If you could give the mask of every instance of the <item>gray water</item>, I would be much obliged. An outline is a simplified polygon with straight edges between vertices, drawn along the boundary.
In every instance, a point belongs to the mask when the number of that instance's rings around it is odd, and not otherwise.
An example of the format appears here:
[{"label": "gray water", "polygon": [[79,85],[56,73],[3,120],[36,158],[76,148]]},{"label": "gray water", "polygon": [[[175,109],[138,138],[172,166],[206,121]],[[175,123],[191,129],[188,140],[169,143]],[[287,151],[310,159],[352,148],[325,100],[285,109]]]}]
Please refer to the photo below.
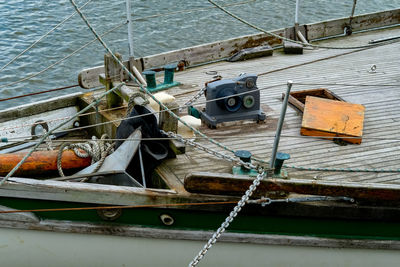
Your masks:
[{"label": "gray water", "polygon": [[[256,33],[256,31],[226,15],[221,11],[212,7],[206,0],[155,0],[151,1],[139,0],[131,0],[134,23],[135,56],[139,57],[242,35]],[[63,58],[94,38],[79,16],[75,15],[62,26],[6,68],[0,72],[0,99],[76,84],[79,71],[85,68],[103,64],[105,49],[97,42],[93,43],[77,54],[38,76],[11,86],[6,85],[36,73]],[[0,69],[22,51],[65,18],[75,11],[68,0],[0,0]],[[261,27],[268,30],[291,26],[294,22],[295,0],[219,0],[218,3],[226,5],[242,3],[228,8],[232,12]],[[99,33],[103,33],[126,20],[125,0],[93,0],[82,10]],[[348,16],[350,16],[353,0],[344,1],[306,1],[302,0],[300,8],[299,23],[306,23]],[[400,0],[379,0],[373,1],[357,0],[356,14],[360,14],[396,8],[400,7]],[[128,56],[127,26],[123,26],[104,37],[106,43],[126,57]],[[7,101],[0,102],[0,110],[22,104],[83,90],[78,87],[61,91]],[[88,0],[75,0],[80,7]]]}]

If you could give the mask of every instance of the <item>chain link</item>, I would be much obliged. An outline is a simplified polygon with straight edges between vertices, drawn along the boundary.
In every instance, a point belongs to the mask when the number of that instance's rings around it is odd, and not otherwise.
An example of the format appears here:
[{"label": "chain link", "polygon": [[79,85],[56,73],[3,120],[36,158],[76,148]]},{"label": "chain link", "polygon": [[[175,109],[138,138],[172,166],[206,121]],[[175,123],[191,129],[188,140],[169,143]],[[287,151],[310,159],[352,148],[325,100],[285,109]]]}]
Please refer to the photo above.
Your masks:
[{"label": "chain link", "polygon": [[241,199],[230,213],[229,215],[217,230],[202,249],[190,263],[189,266],[196,266],[205,255],[208,251],[230,224],[241,210],[245,204],[249,201],[249,199],[260,183],[262,179],[267,178],[267,173],[261,168],[259,168],[249,162],[245,162],[237,158],[230,156],[224,154],[213,149],[207,147],[201,144],[195,142],[189,139],[185,139],[181,136],[172,132],[166,132],[161,129],[161,132],[169,137],[175,138],[179,141],[210,154],[234,163],[238,163],[246,167],[246,168],[259,170],[260,172],[255,180],[242,197]]},{"label": "chain link", "polygon": [[181,135],[171,132],[166,132],[162,130],[160,130],[161,132],[171,138],[173,138],[187,145],[189,145],[200,150],[219,158],[241,165],[248,169],[253,169],[259,171],[263,168],[260,167],[253,164],[249,162],[245,162],[236,157],[233,157],[225,154],[201,144],[193,141],[193,140],[183,138]]},{"label": "chain link", "polygon": [[245,204],[246,204],[250,197],[256,189],[259,184],[260,184],[261,180],[267,177],[267,173],[262,171],[257,177],[238,203],[225,220],[209,240],[203,248],[189,264],[190,267],[197,265],[207,252],[217,240],[230,224],[241,210]]},{"label": "chain link", "polygon": [[195,102],[205,93],[206,89],[206,87],[203,87],[200,91],[189,100],[184,104],[184,107],[182,107],[178,110],[180,111],[185,107],[191,106],[194,102]]}]

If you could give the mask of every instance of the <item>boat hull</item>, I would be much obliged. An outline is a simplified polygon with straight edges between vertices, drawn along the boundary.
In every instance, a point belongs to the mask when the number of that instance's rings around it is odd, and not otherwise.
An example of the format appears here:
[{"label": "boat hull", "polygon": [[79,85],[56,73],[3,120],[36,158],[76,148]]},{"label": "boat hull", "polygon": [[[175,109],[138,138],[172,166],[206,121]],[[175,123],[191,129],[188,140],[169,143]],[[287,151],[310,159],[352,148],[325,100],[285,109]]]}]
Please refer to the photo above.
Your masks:
[{"label": "boat hull", "polygon": [[[151,229],[138,229],[131,228],[130,231],[105,234],[96,234],[66,232],[76,227],[82,230],[90,230],[90,225],[71,224],[58,222],[41,225],[54,231],[31,230],[14,228],[0,228],[0,257],[2,266],[186,266],[203,246],[206,238],[211,232],[184,231],[186,232],[163,231],[165,235],[155,236],[161,232]],[[361,266],[396,265],[400,259],[400,255],[397,250],[383,249],[374,249],[362,247],[361,243],[356,247],[357,242],[353,242],[354,248],[339,247],[340,240],[312,238],[297,239],[286,236],[264,236],[263,241],[259,237],[243,234],[236,234],[228,233],[222,236],[222,240],[213,247],[199,265],[206,266]],[[302,242],[311,242],[310,245],[301,245]]]}]

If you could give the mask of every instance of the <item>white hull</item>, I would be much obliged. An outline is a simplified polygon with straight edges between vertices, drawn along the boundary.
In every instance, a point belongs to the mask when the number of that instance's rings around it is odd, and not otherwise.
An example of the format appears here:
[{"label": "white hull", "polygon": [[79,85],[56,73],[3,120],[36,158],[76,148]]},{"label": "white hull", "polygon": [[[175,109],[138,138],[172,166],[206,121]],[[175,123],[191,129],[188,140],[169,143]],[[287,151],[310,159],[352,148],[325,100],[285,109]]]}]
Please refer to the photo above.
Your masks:
[{"label": "white hull", "polygon": [[[194,256],[204,245],[204,241],[133,237],[91,234],[70,233],[17,229],[0,228],[0,266],[108,266],[187,266]],[[249,244],[226,242],[218,242],[209,252],[198,266],[349,266],[397,266],[400,261],[400,254],[397,250],[341,248],[333,248],[255,244]]]}]

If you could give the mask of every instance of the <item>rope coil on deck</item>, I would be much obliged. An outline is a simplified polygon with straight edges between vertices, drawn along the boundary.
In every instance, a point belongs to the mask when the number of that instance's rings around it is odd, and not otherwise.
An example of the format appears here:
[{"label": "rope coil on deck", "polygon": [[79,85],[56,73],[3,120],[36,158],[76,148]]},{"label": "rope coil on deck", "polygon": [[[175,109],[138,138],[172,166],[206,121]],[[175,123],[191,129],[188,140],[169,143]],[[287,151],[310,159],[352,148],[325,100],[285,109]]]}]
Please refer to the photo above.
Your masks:
[{"label": "rope coil on deck", "polygon": [[108,134],[103,134],[99,140],[93,135],[92,140],[84,143],[77,143],[73,144],[69,143],[63,143],[60,148],[58,153],[57,160],[57,166],[60,176],[63,177],[65,176],[62,169],[62,154],[64,150],[68,149],[72,149],[77,156],[81,158],[85,158],[92,157],[92,164],[99,162],[95,169],[94,168],[93,173],[98,171],[102,166],[107,155],[111,153],[114,146],[114,143],[107,142]]}]

